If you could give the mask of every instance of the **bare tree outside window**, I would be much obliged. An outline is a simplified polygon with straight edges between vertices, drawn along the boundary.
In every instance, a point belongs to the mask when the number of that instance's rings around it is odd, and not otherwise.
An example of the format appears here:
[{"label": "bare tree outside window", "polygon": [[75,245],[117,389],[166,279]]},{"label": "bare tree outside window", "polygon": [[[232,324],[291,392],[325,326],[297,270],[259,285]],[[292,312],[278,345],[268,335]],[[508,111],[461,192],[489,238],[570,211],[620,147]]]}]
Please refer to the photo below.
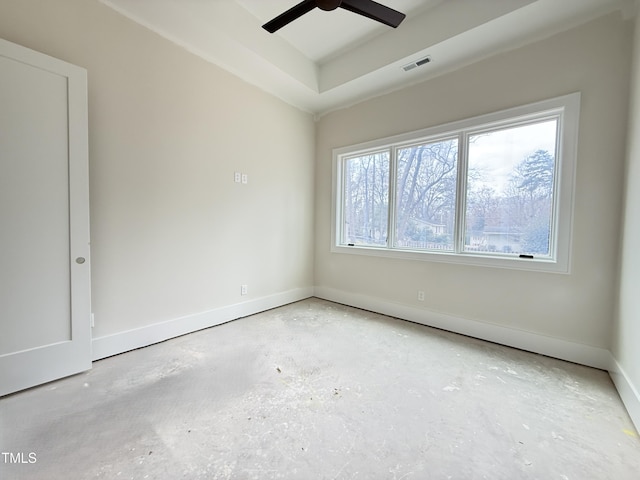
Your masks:
[{"label": "bare tree outside window", "polygon": [[458,142],[456,138],[404,147],[397,150],[396,215],[396,228],[395,245],[401,248],[453,250],[453,232],[455,212]]},{"label": "bare tree outside window", "polygon": [[495,252],[506,254],[534,254],[538,256],[550,256],[550,246],[554,183],[557,119],[535,123],[469,136],[468,170],[475,172],[467,180],[466,219],[464,251]]},{"label": "bare tree outside window", "polygon": [[389,169],[390,158],[388,150],[350,158],[345,161],[344,176],[344,237],[345,243],[363,245],[386,245],[388,225]]}]

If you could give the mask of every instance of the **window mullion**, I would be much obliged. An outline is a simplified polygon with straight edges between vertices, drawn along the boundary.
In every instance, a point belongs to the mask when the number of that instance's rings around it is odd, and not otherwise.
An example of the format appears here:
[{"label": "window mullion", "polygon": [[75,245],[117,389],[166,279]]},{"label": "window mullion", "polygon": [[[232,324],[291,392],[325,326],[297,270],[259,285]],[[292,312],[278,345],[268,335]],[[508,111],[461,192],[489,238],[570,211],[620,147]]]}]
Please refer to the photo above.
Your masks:
[{"label": "window mullion", "polygon": [[389,187],[388,192],[389,196],[388,201],[388,219],[387,242],[387,248],[391,249],[394,248],[396,232],[395,233],[396,217],[396,195],[397,173],[397,151],[398,149],[395,145],[389,148]]},{"label": "window mullion", "polygon": [[467,133],[463,131],[458,136],[458,159],[457,172],[456,195],[455,215],[454,238],[454,250],[456,254],[463,252],[464,248],[465,225],[466,223],[465,215],[467,195],[466,196],[468,165],[468,141],[469,137]]}]

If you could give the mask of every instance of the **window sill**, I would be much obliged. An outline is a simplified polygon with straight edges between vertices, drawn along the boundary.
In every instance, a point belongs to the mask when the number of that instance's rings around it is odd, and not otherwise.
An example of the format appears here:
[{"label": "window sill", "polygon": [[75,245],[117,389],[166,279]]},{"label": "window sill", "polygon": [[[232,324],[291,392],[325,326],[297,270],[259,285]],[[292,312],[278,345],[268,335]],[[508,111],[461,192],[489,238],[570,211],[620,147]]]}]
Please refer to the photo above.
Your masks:
[{"label": "window sill", "polygon": [[570,274],[569,265],[547,258],[532,258],[507,257],[498,254],[494,256],[465,253],[421,251],[406,249],[390,249],[382,247],[366,246],[350,246],[334,245],[331,249],[332,253],[370,256],[415,261],[420,261],[444,263],[508,269],[540,272]]}]

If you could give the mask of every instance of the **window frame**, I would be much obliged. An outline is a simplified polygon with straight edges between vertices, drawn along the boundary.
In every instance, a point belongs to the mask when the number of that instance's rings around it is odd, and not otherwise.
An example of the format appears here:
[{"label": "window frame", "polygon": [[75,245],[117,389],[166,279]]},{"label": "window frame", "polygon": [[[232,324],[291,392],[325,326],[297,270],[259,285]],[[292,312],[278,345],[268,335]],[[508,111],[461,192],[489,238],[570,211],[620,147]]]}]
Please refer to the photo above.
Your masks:
[{"label": "window frame", "polygon": [[[574,195],[581,93],[577,92],[546,100],[440,125],[353,145],[333,149],[333,169],[331,219],[331,253],[364,255],[412,260],[440,262],[546,272],[571,273],[571,242],[573,230]],[[481,132],[535,123],[553,117],[557,118],[557,126],[552,217],[551,222],[550,257],[523,258],[498,252],[464,252],[465,211],[468,158],[468,137]],[[420,250],[393,246],[395,231],[396,201],[397,150],[412,144],[435,141],[455,137],[459,138],[456,190],[455,225],[453,235],[454,251]],[[389,149],[390,153],[388,207],[387,245],[381,246],[349,245],[342,243],[344,213],[344,168],[347,159]]]}]

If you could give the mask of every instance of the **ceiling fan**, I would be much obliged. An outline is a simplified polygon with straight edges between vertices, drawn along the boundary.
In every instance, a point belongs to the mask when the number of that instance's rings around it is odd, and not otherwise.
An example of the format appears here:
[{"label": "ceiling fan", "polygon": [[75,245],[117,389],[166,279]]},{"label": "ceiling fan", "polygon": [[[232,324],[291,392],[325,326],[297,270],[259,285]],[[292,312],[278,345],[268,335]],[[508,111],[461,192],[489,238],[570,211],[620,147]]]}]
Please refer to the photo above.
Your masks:
[{"label": "ceiling fan", "polygon": [[395,28],[404,20],[405,14],[397,11],[371,0],[304,0],[262,26],[271,34],[293,21],[317,7],[323,10],[328,11],[334,10],[339,7],[361,15]]}]

